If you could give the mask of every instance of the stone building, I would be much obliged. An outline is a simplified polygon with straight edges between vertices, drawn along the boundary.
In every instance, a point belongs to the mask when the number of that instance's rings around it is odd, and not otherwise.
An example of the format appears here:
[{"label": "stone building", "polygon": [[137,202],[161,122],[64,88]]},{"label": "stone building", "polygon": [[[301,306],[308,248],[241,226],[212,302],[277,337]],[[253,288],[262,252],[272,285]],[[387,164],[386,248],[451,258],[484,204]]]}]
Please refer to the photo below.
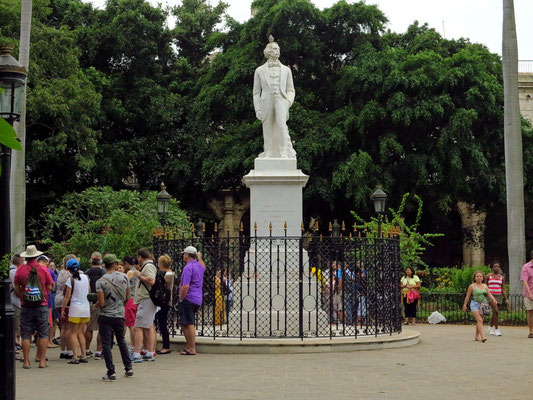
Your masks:
[{"label": "stone building", "polygon": [[529,120],[533,125],[533,60],[524,60],[519,62],[519,73],[518,77],[519,85],[519,101],[520,111],[523,117]]}]

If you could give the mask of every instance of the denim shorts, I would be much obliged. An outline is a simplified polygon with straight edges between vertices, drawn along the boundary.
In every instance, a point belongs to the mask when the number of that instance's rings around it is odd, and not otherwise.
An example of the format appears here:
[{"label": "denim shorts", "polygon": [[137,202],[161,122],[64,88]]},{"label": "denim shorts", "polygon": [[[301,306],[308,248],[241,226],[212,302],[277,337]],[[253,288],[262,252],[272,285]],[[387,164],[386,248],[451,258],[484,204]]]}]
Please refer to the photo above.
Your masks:
[{"label": "denim shorts", "polygon": [[29,340],[35,331],[39,339],[48,338],[49,334],[49,315],[50,311],[48,306],[30,307],[23,306],[21,310],[20,326],[21,336],[23,340]]},{"label": "denim shorts", "polygon": [[185,299],[179,303],[179,325],[195,325],[196,313],[199,308],[199,306]]},{"label": "denim shorts", "polygon": [[480,303],[472,300],[470,303],[470,308],[472,312],[481,310],[480,309]]}]

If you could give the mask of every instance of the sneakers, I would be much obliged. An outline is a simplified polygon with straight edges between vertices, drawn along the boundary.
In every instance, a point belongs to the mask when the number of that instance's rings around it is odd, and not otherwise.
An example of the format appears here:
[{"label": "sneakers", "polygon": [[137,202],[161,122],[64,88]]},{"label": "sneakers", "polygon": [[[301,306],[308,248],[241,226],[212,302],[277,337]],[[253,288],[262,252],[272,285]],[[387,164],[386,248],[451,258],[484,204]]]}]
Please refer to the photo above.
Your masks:
[{"label": "sneakers", "polygon": [[116,381],[116,374],[109,375],[107,372],[105,376],[104,374],[104,377],[102,377],[103,380],[108,382],[112,381]]},{"label": "sneakers", "polygon": [[155,357],[152,355],[144,355],[146,356],[142,356],[142,360],[145,361],[149,362],[153,362],[155,361]]},{"label": "sneakers", "polygon": [[488,329],[489,334],[494,335],[495,335],[495,331],[494,327],[490,326]]},{"label": "sneakers", "polygon": [[134,374],[133,370],[127,370],[129,371],[125,371],[125,377],[132,377]]},{"label": "sneakers", "polygon": [[140,356],[138,357],[133,356],[130,358],[133,363],[142,363],[143,361],[143,357]]},{"label": "sneakers", "polygon": [[103,357],[101,352],[96,352],[94,356],[95,361],[96,360],[100,360]]},{"label": "sneakers", "polygon": [[495,329],[494,334],[496,336],[502,336],[502,334],[499,329]]}]

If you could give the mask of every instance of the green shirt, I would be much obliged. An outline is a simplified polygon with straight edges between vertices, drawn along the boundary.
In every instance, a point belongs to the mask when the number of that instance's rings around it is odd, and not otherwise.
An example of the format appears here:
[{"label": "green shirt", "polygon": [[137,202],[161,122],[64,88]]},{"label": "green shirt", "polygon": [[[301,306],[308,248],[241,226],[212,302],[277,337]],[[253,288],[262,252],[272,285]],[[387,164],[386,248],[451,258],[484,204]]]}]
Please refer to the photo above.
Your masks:
[{"label": "green shirt", "polygon": [[488,288],[487,290],[487,285],[483,284],[483,289],[478,289],[476,285],[477,284],[472,284],[473,288],[472,295],[472,300],[481,303],[486,301],[488,299],[486,299]]}]

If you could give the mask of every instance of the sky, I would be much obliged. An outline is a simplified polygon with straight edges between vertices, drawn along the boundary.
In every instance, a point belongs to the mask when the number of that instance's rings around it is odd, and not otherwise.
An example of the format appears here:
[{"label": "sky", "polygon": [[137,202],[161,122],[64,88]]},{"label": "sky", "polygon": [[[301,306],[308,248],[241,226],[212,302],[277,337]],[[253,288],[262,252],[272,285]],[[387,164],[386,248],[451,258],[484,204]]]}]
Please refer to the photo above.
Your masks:
[{"label": "sky", "polygon": [[[481,43],[487,46],[491,52],[501,54],[502,30],[502,0],[366,0],[366,4],[375,4],[383,11],[389,20],[388,28],[399,33],[404,32],[413,21],[417,20],[421,23],[426,23],[448,39],[469,38],[471,42]],[[518,43],[518,55],[520,60],[533,60],[533,0],[514,0]],[[250,7],[253,0],[223,0],[229,4],[228,14],[237,20],[243,22],[250,18]],[[313,0],[314,4],[321,9],[329,7],[338,0]],[[161,3],[168,5],[178,5],[181,0],[150,0],[152,4]],[[83,0],[92,3],[97,7],[103,7],[105,0]],[[211,4],[216,4],[218,0],[210,0]]]}]

